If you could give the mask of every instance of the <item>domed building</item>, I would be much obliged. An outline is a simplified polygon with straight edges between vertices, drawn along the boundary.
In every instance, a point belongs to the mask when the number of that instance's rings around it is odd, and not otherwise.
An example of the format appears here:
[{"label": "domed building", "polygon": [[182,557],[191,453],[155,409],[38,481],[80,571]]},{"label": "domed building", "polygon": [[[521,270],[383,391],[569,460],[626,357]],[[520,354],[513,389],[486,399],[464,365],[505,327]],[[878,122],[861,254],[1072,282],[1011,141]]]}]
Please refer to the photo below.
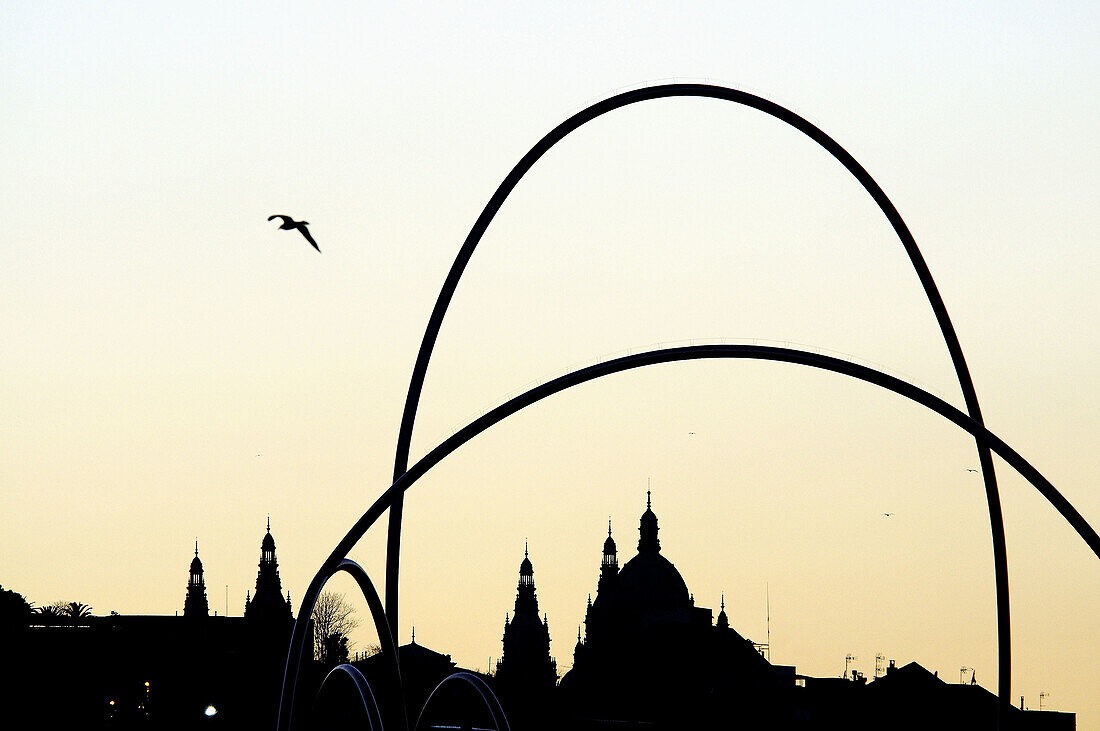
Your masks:
[{"label": "domed building", "polygon": [[658,520],[652,508],[651,494],[647,492],[647,505],[639,524],[638,553],[620,568],[610,522],[605,540],[596,597],[589,599],[582,636],[579,631],[572,668],[561,681],[561,687],[580,716],[625,720],[661,719],[668,715],[684,720],[684,702],[699,712],[710,713],[719,697],[723,706],[734,700],[773,696],[780,686],[790,686],[793,678],[764,659],[753,643],[731,629],[724,608],[715,625],[712,609],[696,606],[686,583],[675,565],[661,553]]}]

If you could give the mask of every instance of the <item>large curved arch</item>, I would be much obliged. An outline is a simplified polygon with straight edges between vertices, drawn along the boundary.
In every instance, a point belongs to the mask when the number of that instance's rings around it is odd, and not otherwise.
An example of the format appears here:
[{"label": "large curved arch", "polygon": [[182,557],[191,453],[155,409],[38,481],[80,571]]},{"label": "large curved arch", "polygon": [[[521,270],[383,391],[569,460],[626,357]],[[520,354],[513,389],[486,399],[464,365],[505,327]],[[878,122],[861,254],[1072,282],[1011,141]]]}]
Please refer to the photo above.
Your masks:
[{"label": "large curved arch", "polygon": [[[945,306],[916,242],[895,206],[871,175],[838,143],[819,128],[787,108],[761,97],[726,87],[704,84],[677,83],[646,87],[622,93],[596,103],[571,116],[549,132],[528,151],[503,180],[475,222],[454,261],[431,313],[412,373],[397,440],[393,478],[396,482],[407,469],[412,432],[428,365],[444,316],[466,266],[493,218],[522,177],[555,144],[586,123],[616,109],[649,100],[674,97],[700,97],[724,100],[757,109],[799,130],[830,153],[860,182],[889,220],[910,259],[934,313],[948,349],[969,416],[980,424],[984,423],[974,385],[959,342]],[[1011,646],[1009,588],[1006,543],[1000,498],[991,452],[979,439],[977,449],[986,492],[993,550],[997,609],[998,658],[998,691],[1001,713],[1006,712],[1011,694]],[[403,499],[399,494],[390,509],[385,574],[386,609],[395,637],[398,625],[400,545]]]},{"label": "large curved arch", "polygon": [[438,445],[398,478],[361,516],[324,562],[305,592],[294,628],[284,676],[278,728],[282,731],[289,729],[300,662],[308,622],[301,619],[309,616],[320,590],[341,565],[350,550],[387,509],[435,465],[475,437],[506,418],[539,401],[575,386],[623,371],[670,362],[710,359],[750,359],[790,363],[838,373],[884,388],[930,409],[971,434],[978,442],[999,456],[1033,485],[1077,532],[1100,559],[1100,538],[1084,518],[1037,469],[983,425],[942,399],[907,382],[877,370],[847,361],[806,351],[770,346],[713,344],[660,349],[618,358],[577,370],[526,391],[477,418]]}]

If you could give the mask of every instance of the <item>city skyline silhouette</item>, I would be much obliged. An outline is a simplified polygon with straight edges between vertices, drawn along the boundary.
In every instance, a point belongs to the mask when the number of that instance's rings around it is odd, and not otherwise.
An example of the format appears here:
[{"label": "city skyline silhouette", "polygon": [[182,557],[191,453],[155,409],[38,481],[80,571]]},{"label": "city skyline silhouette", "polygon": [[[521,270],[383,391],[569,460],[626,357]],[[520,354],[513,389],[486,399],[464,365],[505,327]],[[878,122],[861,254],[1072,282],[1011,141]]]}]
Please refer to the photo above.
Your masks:
[{"label": "city skyline silhouette", "polygon": [[[11,60],[9,163],[0,181],[10,230],[4,248],[5,468],[0,583],[40,605],[63,599],[88,603],[96,614],[171,614],[182,607],[180,577],[199,537],[211,611],[238,613],[253,582],[256,520],[276,516],[283,582],[297,602],[332,542],[391,481],[391,450],[418,341],[445,270],[486,198],[535,138],[591,101],[672,73],[748,89],[787,104],[841,142],[879,181],[914,232],[955,322],[989,426],[1028,459],[1096,526],[1096,312],[1093,110],[1094,58],[1084,8],[931,11],[817,16],[817,25],[746,10],[741,17],[693,5],[663,19],[621,18],[626,35],[567,13],[551,21],[558,43],[530,27],[524,53],[514,45],[530,15],[497,20],[435,8],[373,20],[366,12],[315,16],[297,51],[258,32],[293,20],[294,10],[259,21],[243,9],[210,24],[195,10],[188,42],[154,18],[58,14],[53,24],[18,10],[4,35],[23,52]],[[524,537],[530,540],[559,663],[576,642],[578,577],[591,577],[591,548],[561,534],[601,535],[608,515],[631,521],[648,479],[662,500],[662,529],[677,532],[677,564],[704,607],[724,596],[732,624],[758,637],[770,591],[775,658],[821,676],[841,674],[847,653],[868,676],[878,651],[954,676],[965,665],[989,688],[997,674],[992,560],[973,440],[892,397],[840,379],[768,363],[677,363],[594,382],[516,417],[440,467],[407,499],[399,637],[453,653],[464,667],[487,669]],[[698,100],[608,116],[555,149],[515,191],[472,260],[437,344],[412,441],[411,460],[508,396],[585,364],[681,341],[787,344],[879,367],[963,406],[936,324],[881,215],[826,154],[746,112]],[[1001,462],[1013,609],[1014,695],[1078,713],[1083,729],[1100,716],[1093,697],[1100,576],[1086,548]],[[325,245],[324,258],[286,241],[264,219],[272,209],[298,212]],[[384,591],[384,539],[371,535],[352,553]],[[288,90],[311,103],[289,110],[275,104]],[[84,22],[101,33],[67,35]],[[457,44],[455,28],[481,43]],[[306,51],[333,49],[328,62]]]}]

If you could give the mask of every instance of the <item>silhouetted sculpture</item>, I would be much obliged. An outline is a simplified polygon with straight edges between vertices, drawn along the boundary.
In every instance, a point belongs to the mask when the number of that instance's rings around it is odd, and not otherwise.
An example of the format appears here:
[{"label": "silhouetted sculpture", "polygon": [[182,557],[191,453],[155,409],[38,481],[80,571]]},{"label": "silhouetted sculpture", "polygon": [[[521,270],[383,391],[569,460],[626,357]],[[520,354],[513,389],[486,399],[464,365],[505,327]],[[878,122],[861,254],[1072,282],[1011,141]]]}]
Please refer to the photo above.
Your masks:
[{"label": "silhouetted sculpture", "polygon": [[313,247],[320,253],[319,247],[311,235],[306,227],[309,225],[307,221],[295,221],[289,216],[278,214],[269,216],[268,221],[278,218],[282,219],[282,223],[279,228],[285,230],[298,230]]}]

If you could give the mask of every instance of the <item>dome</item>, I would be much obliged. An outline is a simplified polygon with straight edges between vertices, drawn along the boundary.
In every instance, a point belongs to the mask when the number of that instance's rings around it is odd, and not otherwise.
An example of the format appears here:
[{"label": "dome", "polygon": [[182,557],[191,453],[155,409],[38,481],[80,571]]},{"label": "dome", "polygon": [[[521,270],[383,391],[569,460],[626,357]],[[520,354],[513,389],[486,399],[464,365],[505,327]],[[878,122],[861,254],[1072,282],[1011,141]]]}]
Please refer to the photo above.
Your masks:
[{"label": "dome", "polygon": [[275,550],[275,543],[273,537],[268,531],[263,538],[261,546],[262,550]]},{"label": "dome", "polygon": [[520,570],[520,575],[533,575],[533,566],[528,557],[526,555],[521,563]]},{"label": "dome", "polygon": [[642,552],[631,559],[620,570],[615,586],[617,603],[631,613],[643,614],[688,608],[692,606],[688,589],[680,573],[670,561],[656,552]]},{"label": "dome", "polygon": [[615,542],[609,532],[609,534],[603,545],[603,554],[611,554],[616,553],[617,549]]},{"label": "dome", "polygon": [[201,561],[197,555],[192,560],[190,567],[190,573],[195,574],[204,572]]}]

